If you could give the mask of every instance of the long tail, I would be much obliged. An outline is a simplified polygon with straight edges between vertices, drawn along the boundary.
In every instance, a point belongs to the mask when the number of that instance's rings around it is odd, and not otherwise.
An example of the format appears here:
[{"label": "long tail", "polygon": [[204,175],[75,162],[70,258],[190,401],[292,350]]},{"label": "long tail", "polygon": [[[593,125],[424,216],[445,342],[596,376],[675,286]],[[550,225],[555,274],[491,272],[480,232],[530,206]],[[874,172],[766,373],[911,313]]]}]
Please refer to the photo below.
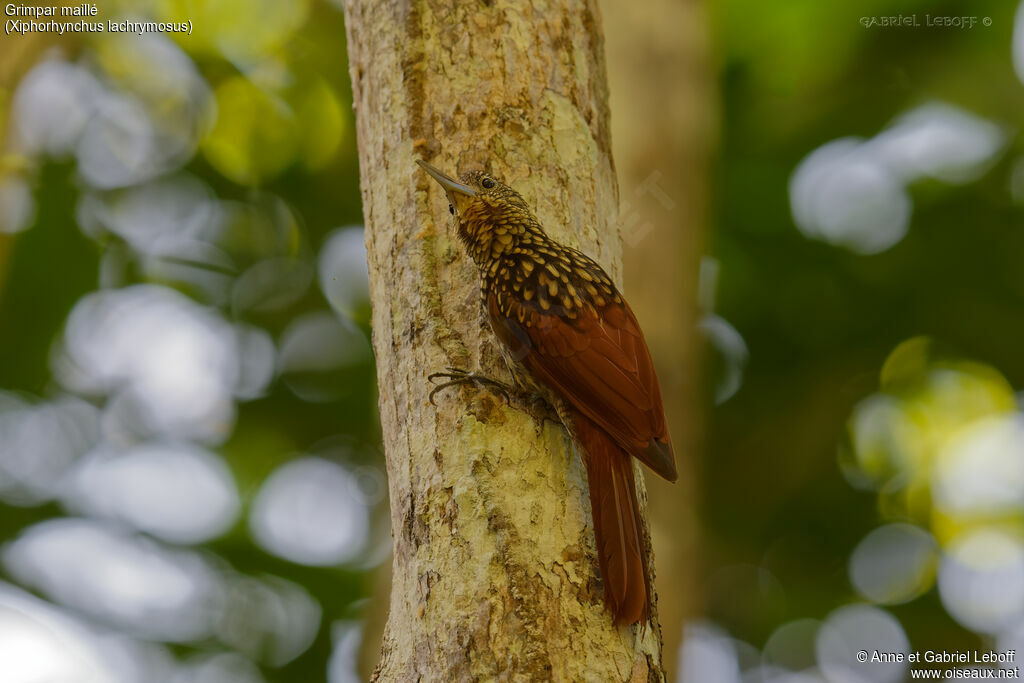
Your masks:
[{"label": "long tail", "polygon": [[604,590],[604,600],[616,625],[629,624],[647,620],[650,615],[650,607],[647,559],[642,542],[642,524],[636,492],[631,456],[615,443],[611,437],[582,414],[573,413],[573,431],[582,449],[587,470],[598,559]]}]

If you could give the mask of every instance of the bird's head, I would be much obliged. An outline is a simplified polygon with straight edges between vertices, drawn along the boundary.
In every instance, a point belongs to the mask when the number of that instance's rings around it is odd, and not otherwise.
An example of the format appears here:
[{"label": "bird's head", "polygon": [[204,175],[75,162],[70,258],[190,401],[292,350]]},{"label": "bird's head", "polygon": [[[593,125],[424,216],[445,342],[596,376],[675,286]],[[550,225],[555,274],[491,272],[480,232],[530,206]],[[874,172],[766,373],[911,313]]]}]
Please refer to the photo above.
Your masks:
[{"label": "bird's head", "polygon": [[525,201],[519,193],[490,174],[482,171],[469,171],[456,180],[421,160],[417,160],[418,164],[444,188],[448,198],[450,212],[456,217],[460,237],[466,244],[474,258],[480,264],[480,258],[498,254],[528,231],[540,230],[537,222]]}]

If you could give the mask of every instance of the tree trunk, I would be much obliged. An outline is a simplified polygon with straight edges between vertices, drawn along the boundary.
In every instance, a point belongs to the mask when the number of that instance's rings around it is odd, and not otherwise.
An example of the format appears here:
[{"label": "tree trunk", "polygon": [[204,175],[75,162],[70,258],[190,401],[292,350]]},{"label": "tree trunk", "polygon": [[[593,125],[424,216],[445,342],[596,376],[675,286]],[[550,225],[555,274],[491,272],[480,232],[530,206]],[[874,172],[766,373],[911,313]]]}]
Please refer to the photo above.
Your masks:
[{"label": "tree trunk", "polygon": [[662,680],[660,631],[656,611],[650,628],[614,628],[600,598],[585,472],[562,427],[506,405],[491,393],[471,388],[446,390],[432,407],[426,375],[447,366],[478,369],[491,376],[508,379],[492,334],[482,315],[476,270],[458,243],[442,191],[413,164],[418,156],[451,173],[482,167],[503,177],[525,196],[552,237],[593,255],[615,278],[621,273],[615,173],[610,151],[608,100],[599,14],[593,0],[580,5],[564,0],[512,4],[487,0],[466,5],[414,0],[346,0],[346,21],[358,136],[382,422],[389,479],[394,555],[390,611],[375,679],[389,681],[442,680]]}]

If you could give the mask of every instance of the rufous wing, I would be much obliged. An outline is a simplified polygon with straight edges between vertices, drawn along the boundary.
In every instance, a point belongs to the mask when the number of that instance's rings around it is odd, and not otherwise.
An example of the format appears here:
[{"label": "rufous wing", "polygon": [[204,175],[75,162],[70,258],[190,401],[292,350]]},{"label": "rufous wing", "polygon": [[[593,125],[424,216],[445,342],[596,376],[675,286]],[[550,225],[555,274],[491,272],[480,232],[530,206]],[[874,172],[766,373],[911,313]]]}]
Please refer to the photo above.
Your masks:
[{"label": "rufous wing", "polygon": [[659,385],[648,348],[633,312],[625,302],[608,302],[601,308],[588,305],[574,309],[575,318],[556,311],[546,312],[521,300],[512,302],[508,315],[502,315],[493,294],[487,297],[492,326],[500,339],[535,378],[554,391],[568,404],[609,434],[621,447],[665,479],[675,481],[678,477],[671,442],[665,420]]}]

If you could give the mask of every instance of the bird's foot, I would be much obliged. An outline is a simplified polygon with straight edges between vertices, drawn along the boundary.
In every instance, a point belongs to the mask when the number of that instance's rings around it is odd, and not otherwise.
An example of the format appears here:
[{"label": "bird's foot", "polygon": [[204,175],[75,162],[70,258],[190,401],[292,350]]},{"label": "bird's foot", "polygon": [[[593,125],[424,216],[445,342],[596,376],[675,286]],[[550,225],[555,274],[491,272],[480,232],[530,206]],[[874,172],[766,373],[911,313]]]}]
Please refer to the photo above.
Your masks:
[{"label": "bird's foot", "polygon": [[[434,398],[438,392],[452,386],[471,384],[476,384],[488,387],[494,390],[505,399],[506,404],[510,404],[510,396],[516,391],[506,384],[475,372],[452,367],[448,367],[445,372],[434,372],[426,378],[435,385],[428,397],[431,404],[436,405]],[[437,379],[443,379],[447,381],[437,383]]]},{"label": "bird's foot", "polygon": [[[524,411],[532,415],[542,423],[548,421],[556,425],[563,424],[556,410],[542,395],[531,391],[518,383],[510,385],[476,372],[448,366],[445,371],[432,373],[427,379],[435,385],[428,396],[430,403],[436,406],[435,399],[436,394],[444,389],[458,385],[475,384],[490,388],[505,400],[506,405],[518,404]],[[447,381],[438,382],[439,378]]]}]

